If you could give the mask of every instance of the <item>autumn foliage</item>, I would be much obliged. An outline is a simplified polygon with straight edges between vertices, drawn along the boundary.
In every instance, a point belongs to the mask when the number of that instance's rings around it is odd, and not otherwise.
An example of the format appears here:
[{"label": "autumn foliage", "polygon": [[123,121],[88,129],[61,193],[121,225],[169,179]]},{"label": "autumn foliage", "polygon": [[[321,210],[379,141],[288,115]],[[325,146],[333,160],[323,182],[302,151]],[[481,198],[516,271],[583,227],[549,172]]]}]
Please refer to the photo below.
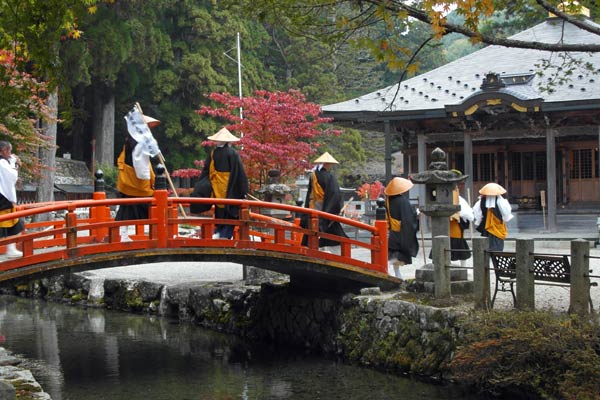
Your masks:
[{"label": "autumn foliage", "polygon": [[379,180],[372,183],[365,183],[360,186],[355,192],[360,196],[361,199],[372,200],[379,198],[383,194],[384,186]]},{"label": "autumn foliage", "polygon": [[11,51],[0,49],[0,140],[6,140],[12,143],[14,153],[18,154],[28,171],[33,172],[39,169],[39,161],[37,155],[39,148],[47,146],[46,139],[42,134],[38,124],[39,120],[50,121],[50,111],[45,103],[46,87],[45,83],[38,81],[32,75],[19,70],[18,65],[24,64]]},{"label": "autumn foliage", "polygon": [[[209,98],[222,106],[218,107],[203,107],[197,112],[202,115],[209,115],[223,121],[226,128],[242,139],[239,143],[239,152],[249,179],[254,188],[264,184],[269,170],[276,169],[281,171],[282,180],[291,180],[304,173],[310,166],[318,147],[315,139],[322,135],[339,134],[340,132],[324,128],[324,124],[332,119],[320,117],[320,105],[306,102],[304,96],[299,91],[293,90],[286,92],[270,92],[258,89],[252,97],[239,97],[226,93],[212,93]],[[243,121],[239,116],[240,106],[243,110]],[[206,140],[203,145],[214,144]]]}]

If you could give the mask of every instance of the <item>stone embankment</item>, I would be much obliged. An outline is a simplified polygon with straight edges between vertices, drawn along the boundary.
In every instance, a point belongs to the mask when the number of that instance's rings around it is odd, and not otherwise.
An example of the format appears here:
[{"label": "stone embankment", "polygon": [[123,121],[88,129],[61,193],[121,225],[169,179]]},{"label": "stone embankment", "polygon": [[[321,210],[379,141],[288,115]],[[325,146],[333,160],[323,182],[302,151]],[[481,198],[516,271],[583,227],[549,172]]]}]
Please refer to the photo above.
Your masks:
[{"label": "stone embankment", "polygon": [[[363,289],[361,295],[311,292],[304,288],[298,291],[286,279],[249,283],[243,281],[224,283],[211,282],[181,283],[172,285],[145,281],[141,279],[91,279],[83,273],[36,280],[2,288],[2,293],[31,297],[38,297],[75,304],[151,314],[174,318],[211,329],[234,334],[253,340],[259,340],[296,346],[338,357],[346,361],[401,373],[412,373],[438,378],[445,377],[445,367],[450,358],[460,331],[458,319],[462,312],[456,308],[437,308],[415,302],[414,295],[405,292],[381,293],[378,288]],[[405,301],[401,296],[413,296]]]},{"label": "stone embankment", "polygon": [[49,394],[43,391],[42,387],[35,379],[30,371],[20,366],[23,360],[11,354],[4,348],[0,346],[0,400],[13,400],[17,397],[23,399],[35,399],[50,400]]}]

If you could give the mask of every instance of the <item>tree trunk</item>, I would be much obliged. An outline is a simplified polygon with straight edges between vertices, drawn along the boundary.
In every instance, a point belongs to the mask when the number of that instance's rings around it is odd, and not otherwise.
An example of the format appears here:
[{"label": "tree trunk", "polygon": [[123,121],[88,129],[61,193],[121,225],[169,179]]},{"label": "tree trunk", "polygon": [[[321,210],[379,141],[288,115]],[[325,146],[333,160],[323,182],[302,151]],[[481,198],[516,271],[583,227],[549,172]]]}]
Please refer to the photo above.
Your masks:
[{"label": "tree trunk", "polygon": [[102,165],[114,166],[114,161],[115,146],[114,137],[115,113],[115,101],[114,92],[109,88],[105,88],[99,93],[94,96],[93,135],[95,142],[94,150],[95,154],[92,160],[92,170],[96,170]]},{"label": "tree trunk", "polygon": [[89,136],[86,137],[85,120],[82,116],[85,114],[85,86],[82,84],[78,84],[73,90],[73,102],[74,110],[80,117],[74,119],[71,131],[71,141],[72,145],[70,150],[73,159],[78,160],[85,160],[86,151],[89,151]]},{"label": "tree trunk", "polygon": [[[54,121],[50,123],[42,123],[42,128],[50,143],[48,149],[41,149],[39,156],[43,166],[47,166],[41,172],[37,185],[36,202],[49,202],[54,200],[54,186],[55,170],[57,123],[56,121],[58,113],[58,91],[56,88],[48,97],[47,104],[52,113]],[[49,220],[49,214],[39,215],[35,220],[38,221],[44,221]]]}]

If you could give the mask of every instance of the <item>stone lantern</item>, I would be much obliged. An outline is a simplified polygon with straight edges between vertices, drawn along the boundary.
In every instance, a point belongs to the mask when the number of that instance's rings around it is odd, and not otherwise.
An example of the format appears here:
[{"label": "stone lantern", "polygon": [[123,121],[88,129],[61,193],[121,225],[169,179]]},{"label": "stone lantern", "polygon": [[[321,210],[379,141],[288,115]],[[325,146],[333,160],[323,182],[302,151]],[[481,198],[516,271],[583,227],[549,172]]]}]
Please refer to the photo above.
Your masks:
[{"label": "stone lantern", "polygon": [[[428,170],[410,175],[410,179],[416,184],[425,184],[425,203],[419,210],[431,218],[432,239],[437,236],[450,236],[450,217],[460,209],[459,204],[454,204],[453,191],[456,185],[467,179],[469,175],[464,175],[459,172],[448,170],[446,159],[446,154],[441,148],[435,148],[431,155],[431,162]],[[450,269],[450,276],[453,292],[467,292],[472,290],[472,282],[468,282],[468,271],[464,269]],[[430,262],[421,268],[416,270],[415,276],[416,280],[424,290],[434,292],[434,265]]]},{"label": "stone lantern", "polygon": [[[285,203],[285,199],[286,195],[292,192],[292,189],[287,185],[280,183],[280,176],[281,174],[279,170],[270,170],[268,173],[268,183],[256,191],[261,194],[264,200],[268,202]],[[288,213],[282,210],[266,209],[262,211],[263,214],[278,218],[285,218]]]},{"label": "stone lantern", "polygon": [[426,215],[430,216],[432,221],[432,237],[442,235],[449,236],[449,220],[450,216],[459,211],[459,206],[453,203],[453,190],[456,185],[466,180],[468,176],[455,171],[448,170],[446,160],[446,154],[441,148],[435,148],[431,155],[431,162],[428,170],[410,175],[410,180],[416,184],[425,184],[425,203],[420,210]]}]

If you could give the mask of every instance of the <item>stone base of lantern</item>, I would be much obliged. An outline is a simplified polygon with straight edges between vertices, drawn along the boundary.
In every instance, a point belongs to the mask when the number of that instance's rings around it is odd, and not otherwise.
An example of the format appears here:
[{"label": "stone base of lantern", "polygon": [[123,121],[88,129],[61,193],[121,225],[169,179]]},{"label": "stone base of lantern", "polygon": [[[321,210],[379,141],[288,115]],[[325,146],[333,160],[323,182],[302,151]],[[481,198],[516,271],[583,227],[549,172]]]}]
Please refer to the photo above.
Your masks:
[{"label": "stone base of lantern", "polygon": [[[451,294],[468,294],[473,293],[473,281],[468,280],[468,271],[465,269],[456,269],[450,268],[450,276]],[[433,263],[429,263],[415,270],[415,280],[414,287],[421,292],[434,293],[435,286],[434,279],[434,267]]]}]

